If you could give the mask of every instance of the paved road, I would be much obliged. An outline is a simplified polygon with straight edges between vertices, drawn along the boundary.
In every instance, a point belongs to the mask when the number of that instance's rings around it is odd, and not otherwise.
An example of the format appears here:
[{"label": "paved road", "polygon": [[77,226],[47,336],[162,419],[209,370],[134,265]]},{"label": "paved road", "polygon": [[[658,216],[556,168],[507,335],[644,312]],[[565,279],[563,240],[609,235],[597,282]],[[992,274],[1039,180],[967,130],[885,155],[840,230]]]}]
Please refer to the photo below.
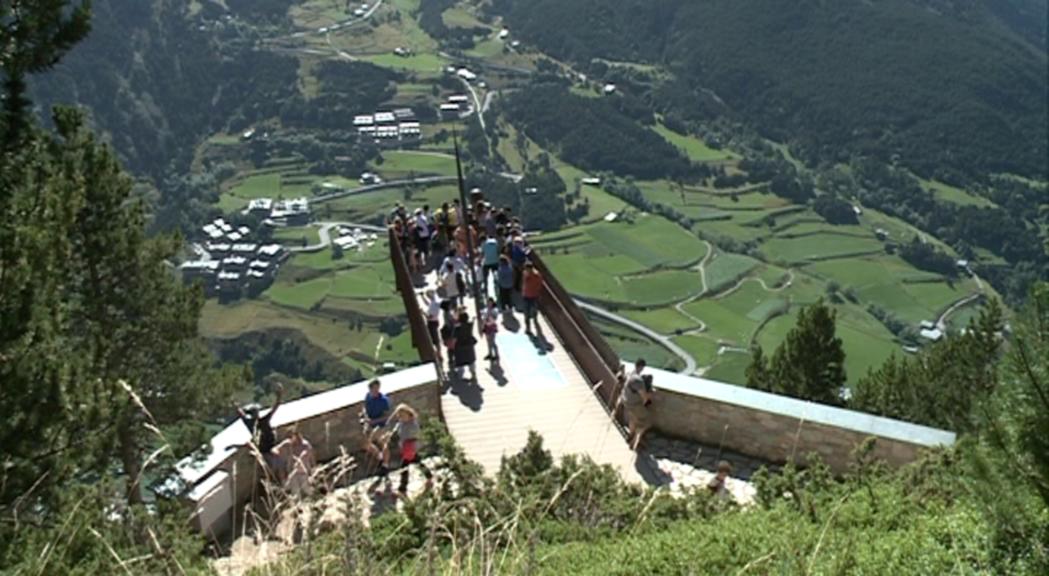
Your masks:
[{"label": "paved road", "polygon": [[276,41],[303,38],[309,36],[324,35],[341,30],[368,19],[382,6],[384,0],[377,0],[362,16],[349,18],[326,27],[321,27],[314,30],[301,30],[287,35],[275,36],[263,41]]},{"label": "paved road", "polygon": [[947,325],[947,321],[951,315],[961,308],[980,298],[983,295],[982,292],[969,295],[957,301],[941,314],[937,321],[937,327],[942,330],[945,330]]},{"label": "paved road", "polygon": [[670,338],[634,321],[579,299],[575,299],[576,304],[581,308],[605,319],[636,331],[655,341],[680,358],[685,362],[685,368],[679,372],[690,376],[696,371],[697,367],[696,361],[689,353],[673,342]]},{"label": "paved road", "polygon": [[388,188],[393,188],[415,184],[423,184],[453,182],[457,182],[457,177],[453,176],[428,176],[411,179],[394,180],[376,184],[349,189],[345,189],[330,193],[316,196],[311,201],[311,203],[321,203],[349,196],[371,192]]},{"label": "paved road", "polygon": [[311,226],[319,227],[318,234],[320,243],[299,247],[288,248],[290,252],[316,252],[324,249],[330,246],[332,241],[331,236],[331,230],[338,227],[358,228],[364,231],[376,233],[386,234],[386,230],[384,227],[367,224],[338,221],[326,221],[322,222],[314,222]]},{"label": "paved road", "polygon": [[486,129],[482,104],[472,83],[462,78],[458,79],[470,93],[473,101],[473,110],[476,114],[483,131]]}]

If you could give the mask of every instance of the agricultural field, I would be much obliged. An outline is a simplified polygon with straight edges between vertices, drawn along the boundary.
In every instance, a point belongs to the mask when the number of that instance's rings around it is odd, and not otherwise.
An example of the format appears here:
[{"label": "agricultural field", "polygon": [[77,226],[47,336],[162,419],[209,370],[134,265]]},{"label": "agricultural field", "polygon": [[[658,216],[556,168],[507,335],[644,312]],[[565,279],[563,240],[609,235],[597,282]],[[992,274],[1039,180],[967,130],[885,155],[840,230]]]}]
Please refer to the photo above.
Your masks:
[{"label": "agricultural field", "polygon": [[731,151],[713,148],[697,137],[682,135],[672,131],[661,124],[657,124],[653,129],[671,144],[683,151],[687,157],[695,162],[720,162],[739,158],[739,156]]},{"label": "agricultural field", "polygon": [[601,222],[574,227],[568,231],[538,237],[533,244],[553,271],[569,289],[583,297],[632,308],[669,304],[697,295],[702,291],[701,277],[697,270],[690,269],[706,255],[706,246],[695,237],[655,215],[642,215],[634,222]]},{"label": "agricultural field", "polygon": [[[393,271],[388,261],[388,246],[381,241],[364,251],[346,253],[343,258],[334,258],[332,250],[294,254],[282,267],[275,282],[256,299],[246,299],[225,305],[210,299],[202,317],[201,332],[207,338],[229,338],[247,332],[284,328],[296,330],[316,345],[350,365],[370,373],[387,361],[404,365],[418,361],[406,332],[393,336],[384,334],[378,327],[383,318],[404,316],[403,303],[394,289]],[[311,232],[310,228],[287,229],[301,235]]]},{"label": "agricultural field", "polygon": [[[744,351],[753,343],[760,343],[771,353],[794,323],[799,308],[824,298],[839,308],[839,333],[849,357],[847,365],[850,381],[854,381],[894,353],[901,353],[901,343],[867,310],[868,306],[880,307],[910,326],[936,318],[951,304],[981,289],[971,278],[948,279],[919,270],[887,252],[873,231],[879,227],[895,239],[908,239],[920,232],[903,223],[871,209],[864,210],[857,225],[831,226],[813,212],[766,193],[762,187],[729,191],[678,185],[664,181],[636,182],[647,200],[667,205],[696,221],[694,232],[714,240],[746,243],[750,255],[718,249],[703,263],[707,292],[690,291],[671,274],[655,275],[651,266],[640,272],[628,265],[639,261],[624,250],[607,250],[623,240],[608,242],[598,234],[599,248],[593,248],[594,236],[582,226],[543,238],[542,249],[554,249],[553,255],[544,256],[569,290],[582,297],[605,302],[617,312],[662,334],[675,335],[675,342],[694,356],[706,376],[741,383],[748,358]],[[644,290],[632,289],[630,278],[653,278]],[[964,310],[958,313],[961,322],[971,313]],[[941,249],[951,250],[930,237]],[[701,330],[694,319],[701,321],[705,328]]]},{"label": "agricultural field", "polygon": [[934,194],[938,199],[956,204],[965,206],[968,205],[979,207],[992,207],[996,205],[990,200],[985,198],[958,188],[938,181],[922,179],[920,181],[923,187]]},{"label": "agricultural field", "polygon": [[422,151],[408,151],[392,150],[383,152],[381,156],[382,161],[373,163],[372,170],[376,172],[386,180],[406,179],[419,176],[455,176],[456,170],[454,157],[446,154]]}]

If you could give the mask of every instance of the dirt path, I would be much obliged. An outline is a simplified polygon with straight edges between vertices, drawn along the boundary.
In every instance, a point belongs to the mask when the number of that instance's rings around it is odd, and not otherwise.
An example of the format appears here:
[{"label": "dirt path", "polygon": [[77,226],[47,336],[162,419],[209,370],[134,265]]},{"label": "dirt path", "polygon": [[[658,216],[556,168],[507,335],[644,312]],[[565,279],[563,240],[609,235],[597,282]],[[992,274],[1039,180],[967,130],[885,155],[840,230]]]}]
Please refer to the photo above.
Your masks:
[{"label": "dirt path", "polygon": [[770,288],[765,281],[761,278],[750,276],[745,277],[740,280],[732,287],[712,297],[715,299],[721,299],[730,295],[742,287],[742,285],[748,282],[757,282],[766,292],[775,293],[779,292],[791,286],[795,278],[793,269],[787,269],[788,279],[780,286],[776,288]]}]

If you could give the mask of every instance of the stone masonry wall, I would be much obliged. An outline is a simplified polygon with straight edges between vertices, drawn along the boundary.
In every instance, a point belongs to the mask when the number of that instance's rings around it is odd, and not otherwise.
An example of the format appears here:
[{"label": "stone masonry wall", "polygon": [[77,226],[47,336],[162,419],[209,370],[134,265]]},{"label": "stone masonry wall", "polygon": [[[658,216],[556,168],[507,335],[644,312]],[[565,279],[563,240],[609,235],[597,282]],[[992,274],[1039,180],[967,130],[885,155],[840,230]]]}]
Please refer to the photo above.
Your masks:
[{"label": "stone masonry wall", "polygon": [[[657,389],[658,396],[653,405],[653,421],[656,431],[662,434],[724,448],[774,463],[793,461],[803,464],[808,453],[817,453],[834,472],[840,474],[848,470],[853,450],[869,436],[846,428],[830,426],[751,408],[720,402],[699,396]],[[892,466],[897,467],[915,460],[924,446],[884,437],[876,437],[874,456]]]}]

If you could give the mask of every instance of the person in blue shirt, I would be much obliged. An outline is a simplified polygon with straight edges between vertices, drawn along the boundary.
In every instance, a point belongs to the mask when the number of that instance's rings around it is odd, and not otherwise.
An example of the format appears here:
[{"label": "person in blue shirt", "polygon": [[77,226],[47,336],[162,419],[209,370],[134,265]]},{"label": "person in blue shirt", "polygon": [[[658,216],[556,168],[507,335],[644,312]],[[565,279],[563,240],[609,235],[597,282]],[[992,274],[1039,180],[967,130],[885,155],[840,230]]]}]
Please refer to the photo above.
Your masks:
[{"label": "person in blue shirt", "polygon": [[499,243],[495,236],[489,236],[483,243],[481,247],[483,259],[482,285],[487,289],[489,276],[497,273],[500,256],[500,248]]},{"label": "person in blue shirt", "polygon": [[384,460],[382,452],[379,447],[379,438],[383,429],[386,425],[390,412],[390,399],[381,392],[381,383],[378,379],[374,379],[368,383],[368,391],[364,400],[364,409],[361,415],[363,425],[364,447],[365,452],[377,459],[380,463],[380,474],[384,473]]},{"label": "person in blue shirt", "polygon": [[513,265],[514,277],[513,287],[515,291],[521,291],[521,283],[523,276],[523,270],[529,254],[527,247],[522,236],[518,235],[513,238],[510,253],[510,258]]}]

